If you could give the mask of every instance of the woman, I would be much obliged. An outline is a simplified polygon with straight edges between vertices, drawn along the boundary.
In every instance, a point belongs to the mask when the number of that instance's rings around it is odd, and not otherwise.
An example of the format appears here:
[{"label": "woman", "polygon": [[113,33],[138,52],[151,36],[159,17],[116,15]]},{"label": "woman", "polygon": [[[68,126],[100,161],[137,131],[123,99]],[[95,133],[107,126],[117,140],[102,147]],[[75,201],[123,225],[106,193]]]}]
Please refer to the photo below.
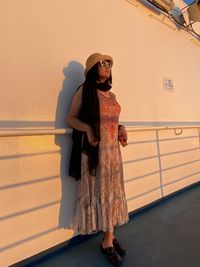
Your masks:
[{"label": "woman", "polygon": [[113,64],[113,60],[111,56],[98,53],[94,53],[87,58],[85,72],[86,80],[78,89],[73,99],[67,118],[67,122],[73,129],[73,144],[70,163],[69,175],[75,178],[78,182],[78,196],[76,214],[76,219],[74,227],[80,234],[93,234],[103,230],[103,238],[100,247],[101,251],[107,255],[109,260],[117,266],[122,262],[121,256],[126,252],[114,235],[114,226],[121,225],[129,221],[128,211],[124,188],[122,158],[119,143],[125,147],[127,140],[127,133],[124,125],[118,125],[118,121],[121,108],[119,104],[116,100],[115,94],[110,91],[112,82],[111,68]]}]

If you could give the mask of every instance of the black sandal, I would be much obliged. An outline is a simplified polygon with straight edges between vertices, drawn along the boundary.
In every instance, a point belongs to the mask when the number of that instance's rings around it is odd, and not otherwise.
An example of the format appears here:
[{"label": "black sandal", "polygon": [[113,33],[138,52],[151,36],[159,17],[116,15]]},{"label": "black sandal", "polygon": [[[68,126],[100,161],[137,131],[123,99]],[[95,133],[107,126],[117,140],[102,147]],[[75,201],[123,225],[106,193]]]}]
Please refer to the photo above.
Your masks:
[{"label": "black sandal", "polygon": [[126,250],[120,245],[119,241],[115,238],[113,240],[113,245],[116,250],[120,256],[122,256],[126,254]]},{"label": "black sandal", "polygon": [[111,247],[103,248],[102,243],[101,241],[100,248],[103,254],[107,254],[107,256],[109,261],[116,266],[120,266],[122,262],[120,255],[115,251],[114,247]]}]

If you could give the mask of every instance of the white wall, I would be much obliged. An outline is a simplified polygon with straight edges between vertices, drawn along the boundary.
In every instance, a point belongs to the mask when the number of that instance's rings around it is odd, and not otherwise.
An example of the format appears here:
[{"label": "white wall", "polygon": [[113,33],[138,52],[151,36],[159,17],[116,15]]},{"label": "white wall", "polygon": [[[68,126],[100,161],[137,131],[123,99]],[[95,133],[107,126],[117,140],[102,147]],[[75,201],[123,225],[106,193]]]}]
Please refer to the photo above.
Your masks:
[{"label": "white wall", "polygon": [[[133,124],[147,122],[175,121],[180,122],[198,122],[200,118],[199,96],[199,81],[198,70],[200,66],[200,48],[190,41],[191,37],[183,31],[173,30],[150,17],[150,11],[141,6],[135,7],[125,0],[96,1],[92,0],[79,1],[53,0],[30,1],[20,0],[1,1],[0,16],[0,39],[1,43],[0,56],[0,88],[1,92],[0,105],[0,127],[2,131],[8,128],[23,128],[27,130],[31,128],[66,128],[65,118],[75,89],[84,79],[83,73],[85,60],[92,52],[110,53],[114,58],[113,75],[113,90],[122,108],[120,120]],[[71,238],[75,233],[66,229],[74,213],[76,198],[76,182],[68,176],[68,164],[71,147],[70,135],[0,137],[0,185],[2,190],[0,195],[1,231],[0,245],[1,249],[0,266],[6,266],[24,259]],[[125,182],[129,211],[145,205],[180,188],[199,180],[198,170],[199,146],[199,133],[197,128],[192,130],[185,130],[183,136],[196,136],[191,138],[170,140],[173,143],[161,142],[162,159],[158,157],[157,138],[175,138],[173,130],[159,131],[157,136],[155,131],[129,133],[129,145],[123,151]],[[175,91],[171,93],[164,91],[162,87],[163,75],[174,80]],[[181,166],[167,169],[175,161]],[[170,150],[183,152],[166,155]],[[187,172],[188,177],[183,178]],[[178,179],[179,181],[169,184]],[[194,161],[185,165],[189,161]]]},{"label": "white wall", "polygon": [[[55,1],[51,0],[33,1],[20,0],[16,1],[2,1],[1,8],[1,36],[0,87],[3,92],[3,96],[0,100],[0,117],[1,127],[54,126],[60,125],[65,126],[64,120],[73,91],[83,80],[83,66],[88,55],[96,51],[111,54],[114,59],[113,76],[114,80],[113,89],[117,94],[123,108],[121,118],[127,121],[198,121],[200,117],[200,108],[198,104],[200,78],[198,74],[200,67],[200,47],[190,42],[191,37],[182,31],[174,31],[153,19],[148,15],[152,12],[141,6],[136,8],[128,2],[124,0],[96,1],[89,0],[83,1]],[[162,80],[165,76],[170,78],[174,81],[175,93],[168,93],[162,89]]]}]

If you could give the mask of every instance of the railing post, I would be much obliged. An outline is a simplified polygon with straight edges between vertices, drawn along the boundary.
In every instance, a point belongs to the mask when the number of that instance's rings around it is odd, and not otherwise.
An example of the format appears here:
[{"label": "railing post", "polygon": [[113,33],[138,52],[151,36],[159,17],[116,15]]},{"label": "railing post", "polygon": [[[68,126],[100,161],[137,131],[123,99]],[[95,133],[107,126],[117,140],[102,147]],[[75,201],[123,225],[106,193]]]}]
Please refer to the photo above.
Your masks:
[{"label": "railing post", "polygon": [[163,199],[163,188],[162,173],[162,168],[160,154],[160,146],[159,141],[158,130],[156,130],[156,137],[157,149],[158,155],[157,153],[158,157],[159,168],[160,178],[160,183],[161,195]]}]

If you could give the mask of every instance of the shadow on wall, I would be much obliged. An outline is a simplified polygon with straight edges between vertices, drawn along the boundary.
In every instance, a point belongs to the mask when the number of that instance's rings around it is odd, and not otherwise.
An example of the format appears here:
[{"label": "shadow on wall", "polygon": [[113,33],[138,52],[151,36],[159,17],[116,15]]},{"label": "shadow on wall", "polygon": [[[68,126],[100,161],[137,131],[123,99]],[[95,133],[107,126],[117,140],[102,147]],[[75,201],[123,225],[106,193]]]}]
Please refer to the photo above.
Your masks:
[{"label": "shadow on wall", "polygon": [[[68,228],[71,221],[75,214],[77,186],[77,182],[72,178],[68,176],[69,160],[71,152],[72,142],[71,135],[67,134],[63,135],[55,135],[55,144],[60,145],[60,153],[61,157],[60,164],[61,190],[60,210],[59,215],[59,228]],[[66,68],[62,69],[65,76],[62,88],[58,97],[56,114],[55,115],[55,128],[64,128],[68,127],[66,120],[67,114],[69,110],[73,96],[78,87],[83,83],[84,79],[84,67],[80,63],[75,61],[71,61]]]},{"label": "shadow on wall", "polygon": [[0,129],[3,128],[3,129],[8,128],[8,129],[13,128],[26,128],[30,127],[32,128],[36,127],[41,128],[45,127],[54,128],[65,128],[66,126],[66,115],[68,111],[74,93],[76,89],[84,80],[84,69],[83,65],[78,62],[74,61],[71,61],[66,68],[63,69],[63,73],[65,77],[63,84],[63,86],[58,97],[56,114],[55,117],[55,123],[54,121],[46,120],[35,121],[27,120],[0,120]]}]

